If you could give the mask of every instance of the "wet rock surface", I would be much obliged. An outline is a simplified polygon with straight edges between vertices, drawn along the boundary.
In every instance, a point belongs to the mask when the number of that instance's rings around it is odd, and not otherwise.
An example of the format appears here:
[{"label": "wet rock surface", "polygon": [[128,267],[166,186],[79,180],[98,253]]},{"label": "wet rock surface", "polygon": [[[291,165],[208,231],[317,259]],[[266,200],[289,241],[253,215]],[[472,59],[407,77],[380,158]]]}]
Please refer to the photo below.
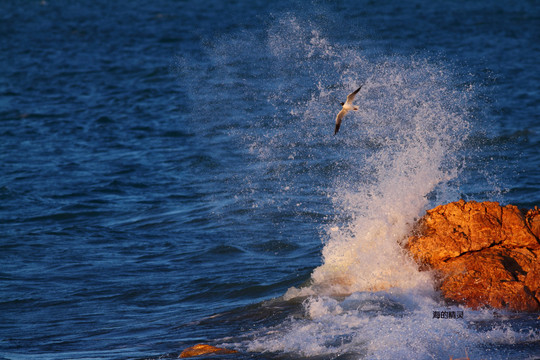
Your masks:
[{"label": "wet rock surface", "polygon": [[237,353],[237,351],[235,350],[228,349],[216,347],[206,344],[197,344],[182,351],[179,358],[187,358],[211,354],[228,354]]},{"label": "wet rock surface", "polygon": [[446,300],[475,308],[487,307],[520,311],[540,311],[540,212],[537,208],[530,210],[521,210],[512,205],[501,206],[496,202],[468,202],[460,201],[439,206],[426,212],[425,216],[419,221],[413,235],[409,237],[406,247],[424,270],[435,270],[441,292]]}]

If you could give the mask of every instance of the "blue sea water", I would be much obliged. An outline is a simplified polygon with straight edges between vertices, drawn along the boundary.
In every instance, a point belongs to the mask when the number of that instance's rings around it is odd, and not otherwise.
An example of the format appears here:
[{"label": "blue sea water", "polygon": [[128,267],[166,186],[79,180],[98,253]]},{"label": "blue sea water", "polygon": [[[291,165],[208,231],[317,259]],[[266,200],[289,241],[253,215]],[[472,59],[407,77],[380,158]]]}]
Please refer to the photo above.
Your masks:
[{"label": "blue sea water", "polygon": [[[0,7],[0,359],[173,359],[186,347],[202,342],[235,349],[240,353],[215,358],[254,359],[444,359],[469,356],[473,359],[532,359],[540,357],[539,315],[449,307],[439,300],[429,273],[419,272],[400,246],[417,218],[429,207],[460,199],[498,202],[529,208],[540,204],[540,7],[539,1],[289,1],[127,1],[3,0]],[[347,94],[363,84],[355,101],[361,110],[346,116],[339,133],[333,136],[335,116]],[[433,311],[463,312],[463,319],[433,319]]]}]

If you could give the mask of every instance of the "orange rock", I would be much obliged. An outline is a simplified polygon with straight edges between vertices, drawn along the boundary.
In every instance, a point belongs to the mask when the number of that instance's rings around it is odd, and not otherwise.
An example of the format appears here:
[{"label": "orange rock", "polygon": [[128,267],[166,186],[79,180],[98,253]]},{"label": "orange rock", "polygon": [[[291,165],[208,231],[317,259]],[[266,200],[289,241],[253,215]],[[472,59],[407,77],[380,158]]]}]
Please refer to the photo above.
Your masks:
[{"label": "orange rock", "polygon": [[535,209],[532,209],[528,211],[525,217],[526,217],[527,224],[528,226],[531,230],[534,235],[538,238],[540,238],[540,210],[536,205]]},{"label": "orange rock", "polygon": [[197,344],[197,345],[187,348],[180,354],[179,358],[187,358],[192,357],[209,354],[226,354],[237,353],[237,351],[223,348],[220,348],[205,344]]},{"label": "orange rock", "polygon": [[540,230],[540,210],[531,210],[524,215],[517,207],[511,205],[501,206],[495,202],[478,203],[461,201],[440,206],[428,211],[418,224],[415,234],[410,237],[406,246],[414,258],[422,267],[436,270],[440,280],[439,287],[444,297],[448,300],[474,308],[485,307],[523,311],[540,311],[540,243],[538,238]]}]

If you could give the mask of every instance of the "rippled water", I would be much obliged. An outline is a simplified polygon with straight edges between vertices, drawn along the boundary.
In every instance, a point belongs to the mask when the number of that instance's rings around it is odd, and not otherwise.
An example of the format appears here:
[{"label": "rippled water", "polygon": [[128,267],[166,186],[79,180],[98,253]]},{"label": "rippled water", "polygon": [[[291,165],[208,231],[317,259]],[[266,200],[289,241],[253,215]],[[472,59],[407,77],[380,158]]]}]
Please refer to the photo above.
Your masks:
[{"label": "rippled water", "polygon": [[[0,7],[0,359],[91,359],[176,358],[183,348],[202,342],[238,349],[240,353],[219,358],[294,359],[444,359],[469,355],[473,359],[534,358],[540,356],[537,314],[518,314],[447,307],[439,301],[428,273],[420,273],[399,247],[415,219],[431,206],[455,200],[493,200],[528,208],[540,203],[540,100],[538,62],[540,54],[540,7],[535,0],[506,5],[495,1],[436,3],[426,1],[388,2],[204,2],[163,0],[119,2],[7,1]],[[346,116],[338,135],[333,136],[334,117],[346,95],[363,83],[356,100],[361,110]],[[463,311],[463,319],[433,319],[433,311]]]}]

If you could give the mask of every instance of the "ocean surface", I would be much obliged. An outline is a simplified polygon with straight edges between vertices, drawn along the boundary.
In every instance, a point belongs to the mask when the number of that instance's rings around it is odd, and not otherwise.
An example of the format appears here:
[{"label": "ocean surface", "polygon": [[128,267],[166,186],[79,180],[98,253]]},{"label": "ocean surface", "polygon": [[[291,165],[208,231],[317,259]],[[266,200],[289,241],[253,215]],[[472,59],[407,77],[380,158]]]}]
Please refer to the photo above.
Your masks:
[{"label": "ocean surface", "polygon": [[[472,359],[540,359],[540,315],[462,308],[441,303],[430,274],[422,271],[400,250],[415,220],[431,207],[457,200],[497,201],[529,209],[540,204],[540,1],[528,1],[330,1],[4,0],[0,1],[0,359],[176,359],[184,348],[203,342],[240,351],[236,354],[212,356],[217,359],[448,359],[468,356]],[[354,103],[361,109],[346,116],[338,134],[334,136],[334,119],[348,93],[362,85]],[[455,319],[434,318],[435,312],[463,314]]]}]

